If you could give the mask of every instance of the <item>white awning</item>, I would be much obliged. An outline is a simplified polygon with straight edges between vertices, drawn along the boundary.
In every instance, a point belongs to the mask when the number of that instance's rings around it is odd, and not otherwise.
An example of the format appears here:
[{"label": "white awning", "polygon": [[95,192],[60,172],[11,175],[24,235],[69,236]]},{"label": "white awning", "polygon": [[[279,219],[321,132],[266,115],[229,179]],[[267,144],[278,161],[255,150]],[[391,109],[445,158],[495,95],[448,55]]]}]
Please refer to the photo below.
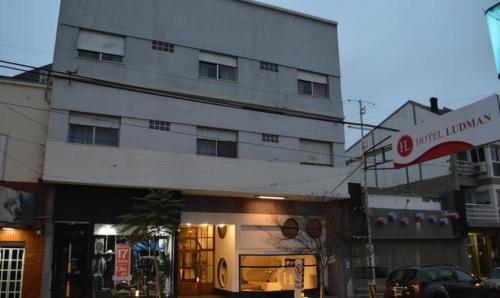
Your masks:
[{"label": "white awning", "polygon": [[99,115],[80,113],[70,113],[70,124],[73,124],[90,126],[120,129],[120,118],[118,117]]},{"label": "white awning", "polygon": [[84,30],[80,30],[78,42],[78,49],[110,54],[124,56],[125,50],[125,37],[109,34],[101,33],[90,31]]},{"label": "white awning", "polygon": [[237,140],[237,133],[236,131],[226,130],[217,129],[202,127],[198,127],[197,132],[198,137],[202,138],[219,140],[226,141],[232,141],[236,142]]},{"label": "white awning", "polygon": [[324,84],[328,84],[328,77],[325,75],[318,74],[304,71],[298,70],[298,79],[301,80],[318,83]]},{"label": "white awning", "polygon": [[200,50],[199,56],[199,60],[201,61],[218,64],[233,67],[237,67],[237,58],[230,56],[222,55],[213,53],[205,52],[201,52]]}]

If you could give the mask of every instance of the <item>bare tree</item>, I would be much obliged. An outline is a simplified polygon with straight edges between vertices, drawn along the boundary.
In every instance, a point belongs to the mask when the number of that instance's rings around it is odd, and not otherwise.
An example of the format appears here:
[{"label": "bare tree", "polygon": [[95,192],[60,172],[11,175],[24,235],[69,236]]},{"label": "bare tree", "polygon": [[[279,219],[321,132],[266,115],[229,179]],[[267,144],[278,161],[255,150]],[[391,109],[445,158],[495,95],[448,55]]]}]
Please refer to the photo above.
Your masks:
[{"label": "bare tree", "polygon": [[273,219],[273,224],[279,227],[281,233],[273,233],[267,232],[268,236],[267,242],[272,246],[287,252],[297,254],[310,254],[315,256],[319,285],[319,297],[324,298],[326,281],[326,275],[329,265],[333,264],[339,259],[349,256],[351,233],[349,222],[349,215],[345,212],[344,204],[326,194],[321,196],[313,195],[308,196],[304,199],[307,203],[307,207],[302,211],[300,215],[292,215],[288,218],[276,215]]}]

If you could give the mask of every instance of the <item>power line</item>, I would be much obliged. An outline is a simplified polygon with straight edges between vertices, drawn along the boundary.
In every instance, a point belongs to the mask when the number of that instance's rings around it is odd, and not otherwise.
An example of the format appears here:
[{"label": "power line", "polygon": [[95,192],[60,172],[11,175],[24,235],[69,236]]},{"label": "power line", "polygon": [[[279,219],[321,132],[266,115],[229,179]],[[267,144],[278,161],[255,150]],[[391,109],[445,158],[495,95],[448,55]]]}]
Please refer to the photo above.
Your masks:
[{"label": "power line", "polygon": [[[349,156],[332,153],[334,154],[329,154],[320,152],[303,150],[299,149],[282,147],[278,146],[251,142],[238,140],[238,143],[250,145],[270,148],[288,151],[292,151],[302,153],[310,153],[319,155],[330,156],[335,156],[343,158],[347,158]],[[42,111],[46,111],[46,112],[66,115],[68,113],[52,109],[46,109],[17,104],[6,102],[0,100],[0,104],[9,105]],[[87,114],[79,114],[79,116],[85,118],[89,119],[102,121],[110,123],[116,123],[115,121],[103,118],[97,117],[93,117]],[[170,129],[168,132],[182,135],[186,135],[198,137],[202,137],[204,136],[195,133],[191,133],[182,131],[178,131]],[[136,124],[120,122],[120,125],[146,129],[150,130],[149,126],[144,126]],[[222,141],[227,141],[227,139],[211,138],[212,139]]]},{"label": "power line", "polygon": [[[325,121],[342,124],[359,124],[354,122],[345,121],[335,117],[312,113],[272,107],[249,103],[245,103],[219,98],[215,98],[164,90],[126,84],[73,74],[64,73],[59,71],[49,70],[52,76],[56,78],[92,84],[112,88],[146,94],[168,97],[202,103],[229,107],[283,115]],[[31,72],[37,73],[36,67],[24,64],[17,63],[4,60],[0,60],[0,62],[32,69]],[[365,126],[392,131],[399,131],[395,129],[378,125],[365,124]],[[0,65],[2,67],[24,71],[28,71],[22,69]]]}]

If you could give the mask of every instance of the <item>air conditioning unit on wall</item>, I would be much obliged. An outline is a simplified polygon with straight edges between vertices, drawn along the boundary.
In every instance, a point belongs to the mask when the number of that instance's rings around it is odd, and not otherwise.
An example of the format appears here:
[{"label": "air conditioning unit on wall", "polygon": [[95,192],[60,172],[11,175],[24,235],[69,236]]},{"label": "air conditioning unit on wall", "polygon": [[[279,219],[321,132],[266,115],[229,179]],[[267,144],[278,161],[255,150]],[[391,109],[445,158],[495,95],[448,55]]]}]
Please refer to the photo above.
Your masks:
[{"label": "air conditioning unit on wall", "polygon": [[486,162],[478,162],[473,164],[473,169],[475,174],[479,174],[486,173],[487,171],[487,169]]}]

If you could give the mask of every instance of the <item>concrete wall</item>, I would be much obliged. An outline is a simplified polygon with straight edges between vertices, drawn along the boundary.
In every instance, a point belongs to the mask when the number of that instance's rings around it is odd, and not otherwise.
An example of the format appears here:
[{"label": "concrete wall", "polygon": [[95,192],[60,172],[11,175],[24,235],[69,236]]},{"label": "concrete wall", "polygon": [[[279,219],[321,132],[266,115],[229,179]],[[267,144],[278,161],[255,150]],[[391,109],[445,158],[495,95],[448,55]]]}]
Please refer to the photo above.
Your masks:
[{"label": "concrete wall", "polygon": [[[1,101],[6,103],[0,105],[0,135],[4,135],[7,141],[6,154],[0,151],[0,180],[2,177],[2,169],[3,171],[3,180],[7,181],[26,182],[37,182],[42,176],[44,162],[43,161],[44,147],[47,136],[48,114],[49,104],[45,97],[45,85],[8,80],[0,80],[0,87]],[[4,161],[4,170],[1,166]],[[8,105],[13,104],[20,106]]]},{"label": "concrete wall", "polygon": [[[248,3],[244,1],[224,0],[201,1],[191,0],[157,0],[142,4],[132,1],[105,1],[91,0],[84,4],[79,1],[62,1],[55,51],[54,68],[62,72],[70,71],[87,76],[136,85],[227,98],[232,100],[319,113],[342,117],[342,103],[340,93],[340,77],[337,32],[337,26],[332,22],[324,22]],[[77,58],[78,28],[83,28],[126,36],[125,55],[123,63],[106,63]],[[230,55],[238,57],[238,82],[226,82],[198,77],[198,56],[200,50]],[[328,75],[330,89],[330,99],[297,95],[297,69]],[[151,40],[159,40],[175,44],[175,53],[160,52],[151,49]],[[264,61],[279,64],[280,68],[278,73],[260,70],[260,61]]]}]

